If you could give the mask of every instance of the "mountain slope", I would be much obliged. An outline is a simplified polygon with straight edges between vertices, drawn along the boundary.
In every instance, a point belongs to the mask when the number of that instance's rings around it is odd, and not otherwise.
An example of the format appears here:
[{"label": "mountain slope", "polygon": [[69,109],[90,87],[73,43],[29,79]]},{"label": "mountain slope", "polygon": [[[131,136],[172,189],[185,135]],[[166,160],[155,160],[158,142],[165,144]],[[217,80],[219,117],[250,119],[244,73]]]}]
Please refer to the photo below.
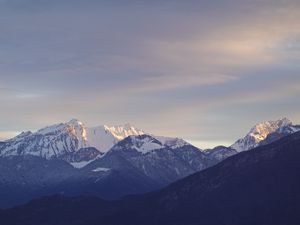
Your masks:
[{"label": "mountain slope", "polygon": [[106,152],[119,141],[130,135],[139,135],[144,133],[143,131],[133,127],[127,123],[125,126],[101,126],[92,128],[88,128],[80,121],[74,119],[68,122],[54,125],[41,129],[34,133],[30,132],[24,132],[17,136],[4,142],[4,144],[0,145],[0,156],[21,155],[33,155],[43,157],[49,159],[53,157],[59,157],[69,153],[75,152],[83,148],[93,147],[102,153]]},{"label": "mountain slope", "polygon": [[127,195],[149,192],[164,187],[172,182],[213,165],[218,162],[209,158],[198,149],[181,139],[157,136],[145,134],[140,130],[129,125],[112,127],[104,126],[88,128],[81,122],[77,120],[72,120],[66,123],[54,125],[41,129],[34,133],[30,132],[24,132],[17,136],[0,144],[0,185],[0,199],[0,207],[10,207],[44,195],[63,193],[68,196],[85,195],[97,196],[107,199],[115,199]]},{"label": "mountain slope", "polygon": [[161,142],[152,136],[148,135],[141,135],[139,136],[130,136],[119,142],[107,153],[102,157],[87,165],[84,169],[89,170],[93,170],[100,168],[122,169],[122,163],[125,162],[133,167],[138,171],[158,183],[161,187],[186,176],[214,165],[218,161],[212,160],[197,148],[189,144],[185,143],[185,145],[178,145],[177,149],[174,146],[170,147],[164,143]]},{"label": "mountain slope", "polygon": [[[101,126],[89,128],[87,127],[81,122],[75,119],[74,119],[66,123],[57,124],[43,128],[33,133],[29,131],[28,132],[24,132],[17,136],[4,142],[0,142],[0,156],[4,157],[9,156],[19,156],[30,155],[42,157],[48,159],[55,158],[59,158],[71,163],[74,167],[79,168],[83,167],[92,161],[102,156],[120,141],[130,136],[137,136],[145,134],[143,131],[134,127],[129,124],[125,124],[124,126]],[[158,140],[163,147],[174,149],[182,147],[189,144],[182,139],[158,136],[146,134]],[[153,150],[157,147],[153,145],[148,145],[146,151]],[[143,145],[147,144],[147,140]]]},{"label": "mountain slope", "polygon": [[208,158],[213,159],[218,162],[223,160],[238,153],[235,149],[228,147],[222,146],[218,146],[212,149],[208,149],[204,151],[204,152]]},{"label": "mountain slope", "polygon": [[29,156],[18,156],[0,157],[0,207],[7,207],[26,202],[35,197],[42,196],[49,193],[60,193],[58,192],[52,192],[48,190],[62,182],[69,179],[73,179],[77,173],[72,166],[65,162],[60,160],[47,160],[39,157],[27,155]]},{"label": "mountain slope", "polygon": [[231,148],[236,150],[239,152],[249,150],[254,148],[258,146],[263,143],[265,144],[269,143],[273,140],[275,140],[275,138],[268,138],[270,134],[271,136],[276,134],[276,136],[280,136],[281,137],[286,135],[291,134],[300,130],[300,126],[294,126],[290,120],[286,118],[285,118],[280,119],[275,121],[272,121],[262,122],[255,125],[246,136],[240,139],[230,146]]},{"label": "mountain slope", "polygon": [[[115,199],[126,195],[133,194],[143,193],[159,189],[179,179],[206,168],[216,163],[208,157],[197,148],[181,141],[174,139],[178,144],[172,143],[170,148],[164,139],[163,143],[150,135],[141,135],[139,136],[130,136],[119,142],[108,152],[104,154],[99,153],[97,149],[90,147],[67,153],[59,157],[47,159],[37,156],[26,155],[22,156],[10,156],[0,157],[0,189],[3,188],[0,194],[0,207],[7,207],[26,202],[33,198],[52,194],[63,193],[68,196],[85,195],[96,196],[108,199]],[[94,159],[90,162],[88,160],[94,155]]]},{"label": "mountain slope", "polygon": [[251,129],[246,136],[240,139],[233,144],[229,147],[222,146],[218,146],[212,149],[207,149],[204,151],[208,157],[217,161],[221,161],[239,152],[250,150],[256,147],[268,144],[273,142],[283,137],[296,132],[300,130],[300,125],[293,125],[291,121],[287,118],[283,118],[278,120],[262,122],[257,124],[253,127]]},{"label": "mountain slope", "polygon": [[160,191],[144,195],[129,197],[119,201],[109,202],[93,198],[66,198],[59,196],[49,197],[33,201],[26,205],[0,212],[0,219],[7,225],[25,224],[30,225],[36,224],[45,225],[59,224],[80,225],[87,224],[94,225],[98,224],[130,225],[147,224],[182,225],[230,225],[234,224],[245,225],[275,225],[298,224],[300,220],[300,138],[300,131],[272,143],[246,152],[241,153],[227,159],[215,166],[179,181]]},{"label": "mountain slope", "polygon": [[0,208],[5,208],[14,206],[18,204],[23,204],[34,198],[49,195],[63,193],[67,196],[87,195],[102,197],[108,199],[112,199],[127,195],[147,192],[158,189],[162,186],[135,168],[130,164],[119,159],[118,161],[122,166],[119,168],[107,168],[99,167],[92,169],[76,169],[68,163],[62,160],[54,159],[49,160],[39,157],[27,155],[28,156],[20,156],[0,157]]}]

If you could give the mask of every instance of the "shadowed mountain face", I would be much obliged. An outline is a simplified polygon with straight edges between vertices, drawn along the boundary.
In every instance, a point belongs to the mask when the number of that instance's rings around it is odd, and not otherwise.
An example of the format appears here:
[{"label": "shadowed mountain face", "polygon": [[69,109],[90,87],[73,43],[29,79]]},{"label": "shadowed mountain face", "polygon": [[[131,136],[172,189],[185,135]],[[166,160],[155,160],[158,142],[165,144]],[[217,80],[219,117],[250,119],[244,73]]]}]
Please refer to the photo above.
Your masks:
[{"label": "shadowed mountain face", "polygon": [[[133,167],[137,171],[154,181],[161,187],[165,186],[170,183],[194,173],[207,168],[218,162],[209,158],[197,148],[191,145],[186,144],[177,148],[171,148],[162,144],[161,142],[149,135],[141,135],[139,136],[131,136],[121,141],[116,145],[103,157],[96,160],[85,167],[84,170],[95,170],[98,168],[111,168],[117,170],[122,170],[129,166]],[[152,149],[150,151],[146,148]],[[156,149],[153,149],[155,145]]]},{"label": "shadowed mountain face", "polygon": [[145,225],[161,224],[166,225],[230,225],[234,224],[245,225],[276,225],[299,224],[300,216],[300,133],[298,132],[267,145],[259,147],[251,151],[244,152],[229,158],[215,166],[174,183],[161,191],[143,195],[129,197],[119,201],[109,202],[94,198],[67,198],[60,196],[49,197],[33,201],[29,204],[0,212],[0,219],[7,225],[25,224],[58,225],[62,224],[75,225],[87,224],[92,225],[100,224]]},{"label": "shadowed mountain face", "polygon": [[177,180],[216,164],[218,160],[208,157],[199,149],[181,139],[146,134],[141,130],[128,124],[121,126],[101,126],[89,128],[79,121],[74,119],[66,123],[62,123],[46,127],[34,132],[24,132],[13,138],[0,143],[0,200],[0,208],[13,206],[17,204],[23,204],[31,199],[46,195],[51,195],[61,193],[68,196],[87,195],[99,197],[106,199],[116,199],[126,195],[143,193],[159,189]]},{"label": "shadowed mountain face", "polygon": [[219,162],[225,159],[238,153],[236,150],[229,147],[222,146],[218,146],[212,149],[209,149],[205,150],[205,154],[206,154],[208,158],[213,159],[214,159]]},{"label": "shadowed mountain face", "polygon": [[[76,196],[80,195],[100,197],[106,199],[116,199],[126,195],[143,193],[159,189],[177,180],[204,169],[217,163],[209,158],[197,148],[186,143],[183,145],[172,145],[172,149],[150,135],[141,135],[139,136],[130,136],[119,142],[108,152],[104,155],[100,154],[96,149],[91,147],[65,154],[63,160],[55,158],[50,159],[29,155],[0,157],[0,208],[12,207],[18,204],[23,204],[34,198],[61,193],[67,196]],[[78,166],[95,154],[98,158],[82,168],[75,168],[67,162],[71,162]]]}]

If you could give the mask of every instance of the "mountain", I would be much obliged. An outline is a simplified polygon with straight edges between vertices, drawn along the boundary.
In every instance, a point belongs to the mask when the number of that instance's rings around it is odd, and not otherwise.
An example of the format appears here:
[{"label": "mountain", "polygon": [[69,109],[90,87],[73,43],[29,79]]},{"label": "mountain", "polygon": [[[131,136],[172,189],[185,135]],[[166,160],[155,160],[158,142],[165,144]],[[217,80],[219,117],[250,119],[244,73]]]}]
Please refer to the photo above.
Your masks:
[{"label": "mountain", "polygon": [[300,126],[298,125],[293,125],[291,121],[287,118],[283,118],[275,121],[272,121],[262,122],[255,125],[246,136],[240,139],[230,146],[233,150],[234,149],[239,152],[249,150],[254,148],[260,145],[261,144],[266,144],[271,142],[279,138],[298,131],[300,130]]},{"label": "mountain", "polygon": [[[51,126],[41,129],[36,132],[24,132],[17,136],[0,144],[0,159],[1,163],[0,180],[1,197],[0,207],[7,207],[26,202],[33,198],[52,194],[63,193],[67,196],[75,196],[80,195],[101,197],[108,200],[115,199],[128,195],[148,192],[162,188],[171,183],[192,174],[210,167],[225,159],[238,153],[235,148],[220,146],[210,150],[202,151],[181,139],[158,136],[148,134],[130,125],[109,127],[105,126],[99,126],[95,128],[88,128],[81,122],[75,119],[69,122]],[[286,120],[280,122],[266,123],[269,127],[264,129],[270,132],[258,145],[264,145],[277,140],[299,129]],[[33,171],[38,171],[39,176]]]},{"label": "mountain", "polygon": [[24,156],[18,156],[0,157],[0,208],[5,208],[14,206],[19,204],[23,204],[34,198],[49,195],[63,193],[67,196],[77,196],[81,195],[90,196],[96,196],[108,199],[112,199],[127,195],[148,192],[160,188],[161,186],[128,163],[123,162],[121,168],[108,168],[98,167],[94,169],[76,169],[68,163],[59,159],[47,159],[35,156],[26,155]]},{"label": "mountain", "polygon": [[[120,141],[130,136],[136,136],[145,134],[145,132],[128,124],[121,126],[108,126],[104,125],[90,128],[86,127],[83,123],[73,118],[71,121],[50,126],[43,128],[33,133],[29,131],[27,132],[23,132],[17,136],[2,143],[0,143],[0,156],[17,156],[30,155],[42,157],[47,159],[56,158],[62,159],[72,164],[73,166],[78,168],[86,165],[97,158],[101,157]],[[150,135],[155,138],[166,147],[175,149],[189,144],[182,139]],[[149,149],[152,146],[148,146]]]},{"label": "mountain", "polygon": [[47,160],[40,157],[26,155],[28,156],[18,156],[0,157],[0,207],[7,207],[26,202],[35,197],[46,195],[48,193],[61,193],[59,192],[52,192],[48,190],[66,180],[71,179],[77,172],[71,165],[61,160]]},{"label": "mountain", "polygon": [[203,152],[212,160],[221,161],[227,158],[240,152],[250,150],[256,147],[268,144],[273,142],[283,137],[296,132],[300,130],[300,125],[293,125],[291,121],[287,118],[284,118],[273,121],[269,121],[258,123],[253,127],[251,129],[246,136],[240,139],[230,146],[229,147],[223,146],[218,146],[212,149],[207,149]]},{"label": "mountain", "polygon": [[162,142],[150,135],[141,135],[139,136],[130,136],[119,142],[108,152],[102,157],[94,161],[85,167],[84,169],[91,170],[97,170],[97,168],[108,168],[117,170],[126,167],[122,164],[127,164],[157,183],[162,187],[172,182],[213,165],[218,162],[208,157],[201,151],[197,148],[185,142],[177,145],[172,144],[170,148],[167,142]]},{"label": "mountain", "polygon": [[25,224],[30,225],[38,224],[43,225],[60,225],[64,224],[75,225],[91,224],[121,225],[151,225],[155,224],[174,225],[229,225],[233,224],[246,225],[276,225],[299,224],[300,218],[300,132],[297,132],[266,145],[260,146],[250,151],[242,152],[223,161],[215,166],[190,176],[174,183],[160,191],[142,195],[132,196],[116,201],[107,201],[90,197],[82,197],[68,198],[61,196],[46,197],[32,201],[28,204],[11,209],[0,211],[0,220],[7,225]]},{"label": "mountain", "polygon": [[28,201],[34,198],[52,194],[63,193],[68,196],[86,195],[99,197],[107,199],[116,199],[126,195],[143,193],[159,189],[177,180],[196,172],[207,168],[217,163],[217,161],[208,157],[200,150],[181,139],[164,137],[145,134],[128,136],[118,142],[109,150],[103,153],[94,147],[89,147],[91,143],[90,133],[98,135],[101,140],[114,135],[120,139],[134,131],[138,132],[135,128],[128,126],[124,128],[114,128],[104,136],[98,132],[91,132],[81,122],[73,120],[65,124],[51,126],[40,130],[34,133],[30,132],[23,133],[14,138],[3,143],[0,147],[2,155],[0,157],[0,200],[0,207],[8,207]]},{"label": "mountain", "polygon": [[145,134],[142,130],[135,128],[128,124],[121,126],[112,126],[110,127],[105,125],[91,128],[86,127],[83,123],[75,119],[74,119],[66,123],[62,123],[46,127],[33,133],[29,131],[21,133],[21,134],[11,139],[7,140],[4,144],[0,145],[0,156],[19,155],[33,155],[43,157],[48,159],[54,157],[60,157],[77,151],[81,149],[92,147],[96,149],[101,153],[105,153],[114,145],[119,141],[131,135],[136,135]]},{"label": "mountain", "polygon": [[208,158],[212,159],[210,160],[221,161],[225,159],[238,153],[236,150],[230,147],[222,146],[218,146],[212,149],[208,149],[204,150],[204,152]]}]

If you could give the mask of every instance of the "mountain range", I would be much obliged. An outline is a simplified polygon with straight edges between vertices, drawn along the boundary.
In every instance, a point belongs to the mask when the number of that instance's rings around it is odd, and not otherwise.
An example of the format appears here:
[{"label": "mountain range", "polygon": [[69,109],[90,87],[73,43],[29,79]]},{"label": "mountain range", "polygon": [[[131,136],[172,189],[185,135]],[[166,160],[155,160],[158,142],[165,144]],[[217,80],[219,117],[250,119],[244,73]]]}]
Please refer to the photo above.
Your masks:
[{"label": "mountain range", "polygon": [[245,137],[240,139],[229,147],[219,146],[213,149],[202,150],[179,138],[172,138],[153,135],[127,124],[123,126],[100,126],[89,128],[79,121],[74,119],[68,122],[49,126],[34,132],[27,131],[11,139],[0,143],[0,207],[9,207],[24,203],[34,198],[58,193],[62,193],[67,196],[76,196],[80,195],[101,197],[108,200],[117,199],[123,196],[147,192],[160,189],[182,178],[215,165],[225,159],[241,152],[271,143],[283,137],[296,132],[300,130],[300,126],[294,125],[287,118],[256,124]]},{"label": "mountain range", "polygon": [[240,152],[250,150],[256,147],[271,143],[276,140],[293,133],[300,131],[300,125],[293,125],[292,121],[286,118],[282,118],[274,121],[267,121],[258,123],[252,127],[248,133],[244,137],[239,139],[235,143],[228,147],[222,146],[218,146],[212,149],[204,150],[207,154],[219,160],[222,160],[226,158],[236,154]]},{"label": "mountain range", "polygon": [[105,153],[119,141],[131,135],[140,135],[145,133],[141,130],[137,129],[128,124],[121,126],[108,126],[104,125],[91,128],[86,127],[83,123],[76,119],[73,119],[69,121],[70,122],[57,124],[43,128],[33,133],[29,131],[23,132],[19,135],[2,143],[0,150],[2,156],[13,155],[34,155],[49,159],[49,158],[60,157],[66,154],[76,152],[82,149],[92,147],[97,149],[101,153]]},{"label": "mountain range", "polygon": [[[146,142],[143,144],[139,143],[142,147],[136,146],[136,149],[145,153],[154,150],[162,148],[162,145],[174,149],[191,145],[182,139],[159,136],[155,136],[129,124],[114,126],[103,125],[90,128],[77,119],[73,119],[68,122],[57,124],[46,127],[34,132],[29,131],[23,132],[15,137],[5,141],[0,142],[0,157],[13,156],[30,155],[42,157],[47,159],[60,158],[72,164],[72,162],[77,163],[82,162],[81,165],[74,164],[74,166],[82,166],[102,155],[111,150],[114,145],[130,136],[148,135],[159,142],[159,144]],[[286,135],[293,133],[300,130],[300,125],[293,125],[291,121],[287,118],[283,118],[278,120],[272,121],[262,122],[255,125],[246,136],[238,140],[229,147],[222,146],[218,146],[214,149],[208,149],[202,152],[209,153],[216,152],[212,154],[217,156],[216,153],[225,154],[222,158],[226,158],[228,151],[228,156],[235,154],[239,152],[252,149],[262,144],[266,144]]]},{"label": "mountain range", "polygon": [[66,197],[59,195],[36,199],[25,205],[6,210],[0,210],[0,221],[7,225],[15,225],[20,224],[31,225],[35,224],[44,225],[61,225],[65,224],[74,225],[94,225],[98,224],[113,225],[137,225],[141,224],[146,225],[160,224],[169,225],[230,225],[234,224],[245,225],[295,225],[300,223],[300,163],[300,131],[281,138],[271,143],[259,146],[250,151],[244,151],[223,161],[212,167],[189,176],[170,185],[158,191],[140,195],[131,196],[115,201],[107,201],[92,197]]},{"label": "mountain range", "polygon": [[234,144],[230,146],[232,148],[239,152],[252,149],[260,145],[269,143],[284,136],[291,134],[300,130],[300,126],[298,125],[293,125],[291,121],[287,118],[283,118],[275,121],[268,121],[259,123],[252,127],[249,133],[244,137],[235,142]]}]

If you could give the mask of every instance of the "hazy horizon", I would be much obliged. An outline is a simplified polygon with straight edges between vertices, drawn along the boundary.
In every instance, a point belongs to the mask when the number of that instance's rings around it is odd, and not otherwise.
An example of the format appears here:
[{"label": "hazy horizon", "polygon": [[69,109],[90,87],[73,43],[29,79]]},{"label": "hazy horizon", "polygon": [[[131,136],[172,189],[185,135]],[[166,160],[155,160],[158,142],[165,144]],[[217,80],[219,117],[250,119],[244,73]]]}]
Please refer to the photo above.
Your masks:
[{"label": "hazy horizon", "polygon": [[[240,138],[244,137],[256,123],[265,122],[267,121],[259,121],[255,123],[254,123],[252,127],[250,127],[242,134],[237,138],[233,140],[227,140],[216,142],[196,140],[184,138],[183,136],[175,136],[178,138],[182,138],[186,141],[201,149],[206,149],[213,148],[220,145],[226,146],[230,146],[231,145]],[[129,122],[128,122],[121,124],[104,124],[106,123],[100,124],[88,124],[84,123],[85,122],[81,120],[76,118],[73,118],[69,120],[75,119],[81,121],[79,122],[83,122],[85,126],[88,127],[94,127],[103,125],[112,126],[122,126],[126,124],[129,124],[134,127],[142,130],[147,133],[160,136],[169,136],[168,134],[164,134],[151,132],[146,129],[139,127],[138,127],[133,124]],[[49,124],[39,128],[32,130],[25,130],[13,132],[8,132],[1,137],[0,136],[0,141],[4,141],[8,139],[12,138],[21,133],[24,132],[28,131],[35,132],[40,129],[53,125],[61,123],[67,123],[68,121],[63,121],[52,124]],[[272,120],[270,121],[272,121],[284,118],[286,117],[282,117]],[[293,121],[292,121],[294,125],[299,124]]]}]

